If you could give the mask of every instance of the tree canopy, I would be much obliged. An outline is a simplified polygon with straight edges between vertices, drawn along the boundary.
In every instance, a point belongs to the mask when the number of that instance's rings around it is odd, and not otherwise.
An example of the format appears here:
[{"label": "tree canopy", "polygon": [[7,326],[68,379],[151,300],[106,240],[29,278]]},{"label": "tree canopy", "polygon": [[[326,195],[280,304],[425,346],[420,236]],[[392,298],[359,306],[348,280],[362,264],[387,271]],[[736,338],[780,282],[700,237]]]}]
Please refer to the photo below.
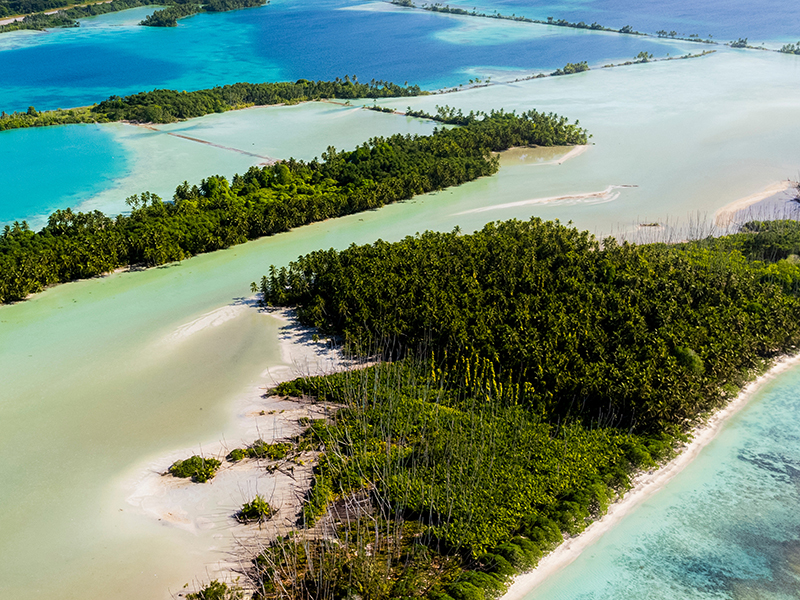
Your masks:
[{"label": "tree canopy", "polygon": [[[54,212],[43,229],[34,233],[25,222],[7,225],[0,236],[0,302],[18,301],[48,285],[102,274],[127,265],[158,265],[288,230],[315,221],[359,212],[496,173],[500,162],[490,154],[513,146],[574,144],[586,142],[586,131],[562,117],[530,111],[520,115],[496,111],[463,127],[437,129],[430,136],[395,136],[373,138],[351,151],[339,151],[330,146],[321,159],[307,162],[290,159],[272,166],[253,167],[243,175],[236,175],[230,180],[215,174],[190,187],[187,181],[178,187],[169,203],[148,192],[129,197],[130,213],[112,218],[100,212],[82,213],[67,209]],[[121,111],[127,104],[121,99]]]}]

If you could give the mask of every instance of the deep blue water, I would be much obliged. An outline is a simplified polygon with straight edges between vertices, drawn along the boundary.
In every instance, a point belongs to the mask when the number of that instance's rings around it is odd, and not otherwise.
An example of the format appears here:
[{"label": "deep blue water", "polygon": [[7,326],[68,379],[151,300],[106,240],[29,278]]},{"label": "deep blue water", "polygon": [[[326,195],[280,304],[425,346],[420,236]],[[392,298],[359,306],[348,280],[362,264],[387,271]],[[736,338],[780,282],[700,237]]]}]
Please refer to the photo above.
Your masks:
[{"label": "deep blue water", "polygon": [[17,130],[0,132],[0,175],[2,179],[0,190],[0,224],[40,216],[75,203],[79,200],[109,187],[113,179],[124,174],[128,165],[128,160],[108,130],[95,125],[74,125],[70,126]]},{"label": "deep blue water", "polygon": [[[622,36],[590,34],[560,29],[542,38],[543,28],[481,19],[460,20],[419,11],[394,12],[338,10],[346,2],[326,5],[285,2],[260,8],[213,15],[200,15],[180,21],[178,28],[144,28],[134,24],[49,31],[45,34],[18,36],[19,46],[0,50],[0,107],[5,110],[21,110],[33,105],[40,109],[86,105],[116,94],[128,94],[157,87],[190,90],[239,81],[264,81],[331,78],[356,75],[361,80],[379,79],[415,83],[429,89],[466,83],[474,75],[499,69],[548,70],[581,60],[629,59],[645,49],[659,56],[682,53],[673,43]],[[148,11],[136,8],[139,18]]]}]

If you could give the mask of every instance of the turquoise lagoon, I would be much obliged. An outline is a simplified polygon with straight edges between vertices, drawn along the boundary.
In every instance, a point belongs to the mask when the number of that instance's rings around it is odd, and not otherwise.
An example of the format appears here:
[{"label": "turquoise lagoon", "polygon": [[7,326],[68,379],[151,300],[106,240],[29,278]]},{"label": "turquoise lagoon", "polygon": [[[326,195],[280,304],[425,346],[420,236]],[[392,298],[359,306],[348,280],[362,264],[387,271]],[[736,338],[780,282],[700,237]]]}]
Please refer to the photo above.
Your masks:
[{"label": "turquoise lagoon", "polygon": [[[468,110],[508,109],[553,111],[578,120],[594,134],[590,151],[559,166],[544,166],[521,155],[506,160],[499,174],[438,195],[437,211],[444,217],[467,211],[476,211],[458,218],[480,226],[487,221],[535,215],[572,221],[601,235],[634,233],[639,223],[656,221],[681,225],[697,221],[710,225],[715,212],[728,203],[761,190],[776,181],[796,176],[800,157],[796,142],[800,133],[800,108],[795,100],[800,90],[800,57],[727,50],[706,57],[592,71],[575,76],[502,84],[448,94],[380,102],[403,110],[408,105],[434,112],[436,104],[448,104]],[[160,127],[158,132],[114,123],[96,130],[115,141],[114,155],[128,157],[124,173],[105,179],[104,189],[78,195],[80,187],[63,187],[57,197],[27,189],[31,204],[43,207],[28,214],[42,214],[54,206],[96,208],[113,213],[126,209],[123,199],[147,189],[168,198],[183,179],[194,183],[211,174],[230,176],[270,157],[314,158],[329,145],[349,149],[377,134],[430,132],[432,123],[332,104],[313,103],[294,107],[277,107],[231,112]],[[13,131],[0,134],[0,140],[28,136],[48,141],[49,129],[29,132]],[[41,152],[35,143],[25,147],[25,159],[34,164]],[[27,181],[11,172],[7,178],[23,192]],[[173,133],[211,142],[213,146],[167,135]]]},{"label": "turquoise lagoon", "polygon": [[208,116],[201,119],[159,127],[157,131],[125,124],[75,125],[0,132],[0,156],[4,186],[0,196],[0,224],[25,219],[35,228],[46,222],[46,215],[58,208],[70,207],[82,210],[100,210],[112,214],[127,210],[124,199],[133,194],[150,191],[170,200],[176,186],[185,180],[195,183],[210,175],[219,174],[229,177],[274,158],[312,159],[321,155],[329,145],[350,149],[373,135],[428,134],[435,126],[429,121],[393,117],[382,113],[324,103],[308,103],[289,107],[266,107]]},{"label": "turquoise lagoon", "polygon": [[56,209],[77,205],[87,198],[113,187],[120,175],[128,172],[130,155],[117,141],[112,128],[98,125],[78,125],[74,126],[16,130],[0,132],[0,175],[3,179],[0,194],[0,224],[26,219],[35,226],[45,221],[47,215]]}]

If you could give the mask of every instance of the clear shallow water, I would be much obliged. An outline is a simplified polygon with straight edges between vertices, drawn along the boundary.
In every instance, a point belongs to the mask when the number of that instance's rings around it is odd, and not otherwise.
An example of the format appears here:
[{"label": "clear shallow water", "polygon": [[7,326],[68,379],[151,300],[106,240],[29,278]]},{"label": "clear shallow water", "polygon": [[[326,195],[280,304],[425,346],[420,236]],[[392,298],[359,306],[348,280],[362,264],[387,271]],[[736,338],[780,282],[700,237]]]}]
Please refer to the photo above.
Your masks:
[{"label": "clear shallow water", "polygon": [[[209,116],[191,121],[159,127],[159,131],[122,124],[95,126],[74,125],[50,128],[14,130],[0,133],[0,172],[5,184],[0,194],[0,225],[18,219],[28,219],[32,227],[37,228],[46,223],[46,215],[55,209],[70,206],[84,211],[98,209],[113,215],[126,209],[124,200],[132,194],[149,191],[171,200],[176,186],[185,180],[195,183],[210,175],[219,174],[230,177],[272,157],[310,160],[321,155],[329,145],[348,150],[376,135],[409,134],[429,134],[435,126],[431,121],[411,119],[327,103],[308,103],[289,107],[267,107]],[[174,136],[169,133],[194,138],[190,140]]]},{"label": "clear shallow water", "polygon": [[800,598],[800,455],[800,422],[795,418],[800,408],[800,369],[794,368],[762,389],[751,402],[689,466],[657,494],[645,502],[571,564],[526,596],[526,600],[663,600],[757,599],[784,600]]},{"label": "clear shallow water", "polygon": [[94,125],[76,125],[67,127],[53,127],[0,132],[0,174],[3,184],[0,190],[0,224],[16,220],[28,219],[32,223],[42,222],[53,210],[75,204],[114,185],[114,181],[127,172],[129,166],[128,155],[118,144],[110,128]]},{"label": "clear shallow water", "polygon": [[181,21],[177,28],[147,28],[134,24],[153,9],[144,8],[90,19],[91,26],[74,29],[58,29],[43,33],[17,32],[0,35],[0,106],[5,111],[24,110],[31,104],[40,109],[88,105],[114,94],[122,95],[157,88],[191,90],[240,81],[266,81],[331,78],[357,75],[363,81],[375,79],[415,83],[427,88],[457,85],[479,75],[506,68],[527,72],[552,69],[581,60],[629,59],[644,49],[658,55],[679,53],[680,44],[676,43],[480,19],[457,18],[418,11],[384,10],[338,10],[355,4],[351,2],[308,3],[295,1],[273,3],[264,7],[221,14],[198,15]]}]

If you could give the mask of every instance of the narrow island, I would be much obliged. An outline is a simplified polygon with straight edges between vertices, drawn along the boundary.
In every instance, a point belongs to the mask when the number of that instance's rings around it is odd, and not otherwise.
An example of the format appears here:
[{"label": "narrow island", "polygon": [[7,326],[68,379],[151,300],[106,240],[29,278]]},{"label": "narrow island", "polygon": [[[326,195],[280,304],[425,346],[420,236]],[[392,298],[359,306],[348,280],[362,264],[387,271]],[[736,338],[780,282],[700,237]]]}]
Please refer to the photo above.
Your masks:
[{"label": "narrow island", "polygon": [[[59,210],[49,216],[47,226],[34,233],[24,221],[5,226],[0,237],[0,302],[15,302],[54,284],[95,276],[133,265],[156,266],[283,232],[308,223],[369,210],[493,174],[499,169],[499,159],[491,153],[521,146],[560,146],[586,144],[589,135],[579,125],[557,115],[529,111],[518,115],[500,110],[474,117],[466,125],[436,129],[430,136],[395,136],[373,138],[351,151],[338,151],[330,146],[320,159],[308,162],[291,159],[261,168],[252,167],[243,175],[235,175],[231,181],[215,174],[192,186],[185,182],[177,188],[171,202],[147,192],[127,198],[130,213],[111,218],[98,211],[87,213]],[[156,108],[163,117],[163,106],[138,103],[153,97],[149,94],[111,100],[97,106],[108,115],[146,114]],[[188,100],[192,95],[171,93],[168,97]],[[206,110],[208,105],[201,103],[197,110]]]}]

